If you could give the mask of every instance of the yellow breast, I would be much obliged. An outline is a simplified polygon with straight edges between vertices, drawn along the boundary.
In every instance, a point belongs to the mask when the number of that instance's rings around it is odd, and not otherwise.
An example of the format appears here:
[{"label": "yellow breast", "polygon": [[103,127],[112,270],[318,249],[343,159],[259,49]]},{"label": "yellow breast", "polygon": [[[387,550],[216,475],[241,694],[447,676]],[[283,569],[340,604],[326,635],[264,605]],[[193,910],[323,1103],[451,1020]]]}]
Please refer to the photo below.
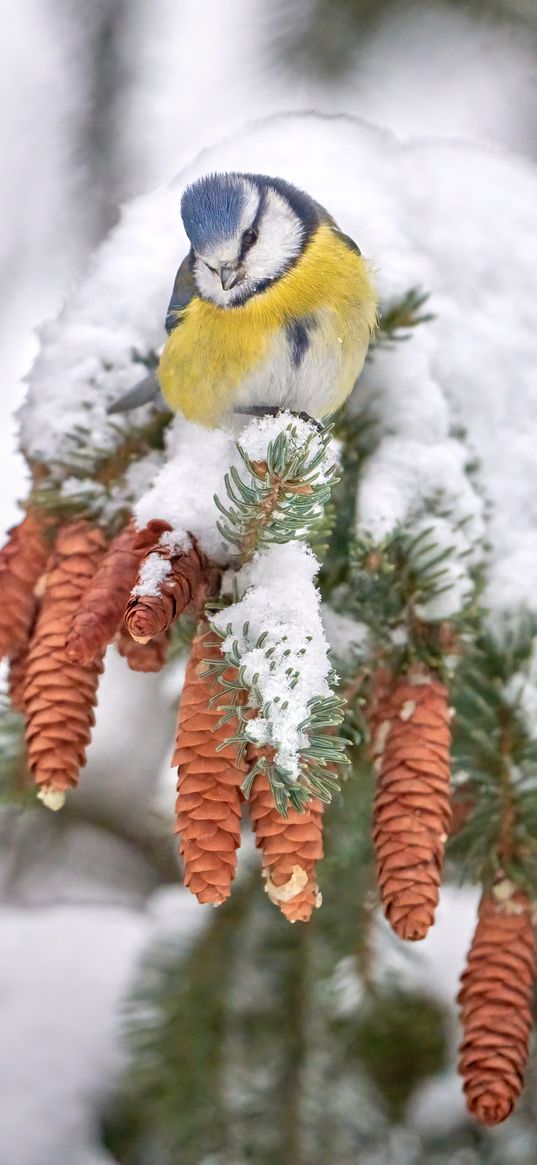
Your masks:
[{"label": "yellow breast", "polygon": [[376,295],[365,260],[348,246],[327,224],[318,228],[297,264],[264,291],[236,307],[224,309],[199,298],[193,299],[183,313],[180,323],[171,334],[160,357],[159,376],[163,394],[172,408],[181,411],[187,418],[213,427],[231,410],[238,388],[249,374],[268,360],[277,334],[295,319],[322,311],[333,313],[335,343],[340,343],[342,375],[337,385],[327,387],[327,412],[338,405],[350,391],[363,362],[376,317]]}]

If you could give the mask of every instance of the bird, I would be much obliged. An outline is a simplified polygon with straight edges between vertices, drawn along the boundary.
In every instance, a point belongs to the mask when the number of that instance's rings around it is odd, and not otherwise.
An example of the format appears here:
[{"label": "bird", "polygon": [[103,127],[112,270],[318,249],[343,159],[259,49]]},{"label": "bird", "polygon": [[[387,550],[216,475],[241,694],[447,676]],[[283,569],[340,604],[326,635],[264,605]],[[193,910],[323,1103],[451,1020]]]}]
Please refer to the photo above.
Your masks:
[{"label": "bird", "polygon": [[340,408],[353,388],[362,369],[377,320],[377,297],[372,270],[356,243],[342,231],[328,211],[311,196],[283,178],[248,173],[209,173],[186,187],[181,198],[181,217],[191,247],[177,272],[166,317],[167,341],[161,354],[156,380],[149,376],[108,410],[116,412],[145,403],[160,389],[167,407],[208,428],[226,427],[237,417],[272,415],[285,410],[320,421]]}]

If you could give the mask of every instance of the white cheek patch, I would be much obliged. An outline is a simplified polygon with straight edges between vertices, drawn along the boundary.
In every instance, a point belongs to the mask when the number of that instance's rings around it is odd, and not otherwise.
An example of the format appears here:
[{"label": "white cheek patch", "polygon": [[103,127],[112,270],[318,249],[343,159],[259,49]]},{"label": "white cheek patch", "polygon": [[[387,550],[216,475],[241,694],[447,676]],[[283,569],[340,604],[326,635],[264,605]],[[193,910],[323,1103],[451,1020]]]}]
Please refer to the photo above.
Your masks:
[{"label": "white cheek patch", "polygon": [[241,217],[240,230],[240,236],[247,229],[251,227],[256,217],[259,208],[261,196],[259,189],[250,182],[244,184],[247,189],[247,197]]},{"label": "white cheek patch", "polygon": [[259,282],[273,278],[284,271],[293,259],[299,255],[303,247],[304,231],[301,221],[289,205],[277,191],[268,188],[265,205],[261,218],[258,240],[245,257],[244,265],[246,270],[248,281]]}]

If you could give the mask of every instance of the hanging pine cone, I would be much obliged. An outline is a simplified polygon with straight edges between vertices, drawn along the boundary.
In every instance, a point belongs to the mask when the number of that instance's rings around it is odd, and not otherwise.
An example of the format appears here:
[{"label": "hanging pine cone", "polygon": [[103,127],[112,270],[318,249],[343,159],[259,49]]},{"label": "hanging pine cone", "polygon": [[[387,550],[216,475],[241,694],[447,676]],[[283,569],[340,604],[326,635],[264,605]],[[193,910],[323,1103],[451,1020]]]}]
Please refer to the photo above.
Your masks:
[{"label": "hanging pine cone", "polygon": [[320,905],[321,898],[316,878],[316,864],[323,856],[322,825],[323,803],[317,799],[312,799],[303,813],[289,807],[287,817],[283,817],[276,809],[268,780],[262,773],[255,777],[248,804],[258,847],[262,853],[262,869],[267,894],[290,922],[309,921],[314,908]]},{"label": "hanging pine cone", "polygon": [[9,531],[9,539],[0,554],[0,658],[13,655],[25,648],[33,619],[36,603],[35,588],[45,568],[48,552],[46,533],[50,524],[34,513],[29,513],[23,521]]},{"label": "hanging pine cone", "polygon": [[380,893],[386,915],[395,932],[403,939],[418,940],[424,938],[433,922],[438,900],[446,837],[450,821],[449,783],[450,775],[450,718],[447,689],[437,678],[417,666],[407,676],[395,678],[385,671],[377,673],[369,720],[372,731],[372,754],[378,774],[374,811],[374,836]]},{"label": "hanging pine cone", "polygon": [[149,548],[155,547],[164,531],[170,528],[166,522],[154,521],[141,531],[137,531],[133,521],[112,541],[92,581],[84,593],[71,625],[67,641],[66,651],[70,660],[85,664],[97,660],[114,637],[123,620],[125,609],[142,560]]},{"label": "hanging pine cone", "polygon": [[24,714],[25,710],[24,693],[26,677],[29,643],[23,649],[13,656],[9,663],[8,682],[8,692],[11,705],[14,710],[19,713]]},{"label": "hanging pine cone", "polygon": [[[198,612],[214,589],[219,574],[195,542],[188,550],[175,554],[170,548],[160,545],[155,553],[147,555],[125,613],[125,624],[132,638],[141,643],[145,643],[153,637],[167,630],[175,620],[191,605]],[[159,576],[158,585],[149,585],[147,576],[148,572],[152,573],[155,565]]]},{"label": "hanging pine cone", "polygon": [[480,905],[478,923],[471,947],[459,997],[463,1035],[459,1068],[463,1081],[469,1111],[484,1124],[493,1125],[505,1120],[513,1109],[522,1089],[532,1022],[532,999],[536,970],[536,955],[531,906],[526,895],[505,883],[500,883],[496,890],[484,896]]},{"label": "hanging pine cone", "polygon": [[[215,677],[203,675],[206,660],[221,660],[220,648],[215,635],[202,623],[193,642],[180,703],[176,750],[173,761],[178,766],[177,831],[180,837],[180,850],[184,863],[184,882],[202,903],[220,904],[229,896],[236,869],[236,852],[240,844],[240,825],[242,796],[240,787],[247,770],[246,763],[238,761],[236,744],[229,744],[217,752],[217,747],[237,731],[237,720],[216,728],[223,711],[210,702],[221,691],[223,705],[230,701]],[[234,669],[228,669],[226,675],[229,679]]]},{"label": "hanging pine cone", "polygon": [[146,673],[156,673],[160,671],[166,662],[171,632],[167,631],[161,633],[145,643],[140,643],[132,639],[126,628],[122,627],[116,638],[116,646],[119,653],[126,661],[131,671]]},{"label": "hanging pine cone", "polygon": [[27,720],[27,739],[29,764],[35,782],[40,786],[42,799],[55,809],[62,803],[65,790],[77,783],[79,769],[85,762],[85,751],[90,738],[99,675],[102,670],[102,657],[86,666],[68,659],[65,644],[73,613],[92,578],[105,548],[105,539],[100,530],[83,521],[76,521],[60,530],[55,551],[47,568],[46,589],[27,659],[24,693],[24,703]]}]

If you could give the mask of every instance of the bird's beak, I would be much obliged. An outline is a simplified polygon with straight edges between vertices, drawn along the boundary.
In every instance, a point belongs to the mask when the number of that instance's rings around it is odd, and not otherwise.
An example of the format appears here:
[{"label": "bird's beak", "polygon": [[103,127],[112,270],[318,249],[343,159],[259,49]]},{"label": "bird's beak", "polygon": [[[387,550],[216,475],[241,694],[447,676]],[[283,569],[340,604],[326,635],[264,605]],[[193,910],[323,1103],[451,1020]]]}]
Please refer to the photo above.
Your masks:
[{"label": "bird's beak", "polygon": [[238,264],[225,263],[220,266],[220,275],[222,287],[224,290],[228,290],[234,287],[240,279],[240,273]]}]

